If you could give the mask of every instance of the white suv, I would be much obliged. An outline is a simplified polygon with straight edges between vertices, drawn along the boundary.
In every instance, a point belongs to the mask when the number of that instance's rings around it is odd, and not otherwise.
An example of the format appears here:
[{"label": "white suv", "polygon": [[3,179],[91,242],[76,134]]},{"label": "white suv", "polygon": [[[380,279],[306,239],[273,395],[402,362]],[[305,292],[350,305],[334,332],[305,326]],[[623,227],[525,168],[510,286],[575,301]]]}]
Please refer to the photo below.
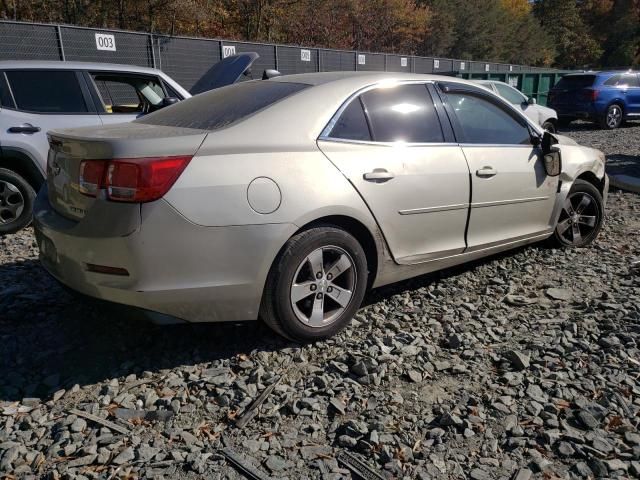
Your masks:
[{"label": "white suv", "polygon": [[0,61],[0,235],[15,232],[31,223],[35,193],[44,181],[49,146],[46,132],[52,129],[102,125],[132,121],[140,116],[207,90],[233,83],[243,74],[250,72],[249,68],[258,55],[252,51],[228,57],[214,65],[196,82],[189,92],[160,70],[136,66],[82,62],[28,61]]},{"label": "white suv", "polygon": [[503,82],[492,80],[476,80],[475,82],[497,94],[513,105],[520,108],[525,115],[544,129],[552,133],[556,133],[558,117],[556,111],[550,108],[537,104],[535,99],[527,96],[515,88]]}]

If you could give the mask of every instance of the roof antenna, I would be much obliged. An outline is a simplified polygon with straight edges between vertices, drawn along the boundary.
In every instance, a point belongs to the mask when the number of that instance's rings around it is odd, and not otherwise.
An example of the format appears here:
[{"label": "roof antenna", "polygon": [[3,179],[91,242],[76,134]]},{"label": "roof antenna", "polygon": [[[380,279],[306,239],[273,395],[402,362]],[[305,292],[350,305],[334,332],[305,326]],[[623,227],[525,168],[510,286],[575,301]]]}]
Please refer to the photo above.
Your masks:
[{"label": "roof antenna", "polygon": [[271,78],[277,77],[282,75],[278,70],[272,69],[267,69],[263,71],[262,80],[267,80]]}]

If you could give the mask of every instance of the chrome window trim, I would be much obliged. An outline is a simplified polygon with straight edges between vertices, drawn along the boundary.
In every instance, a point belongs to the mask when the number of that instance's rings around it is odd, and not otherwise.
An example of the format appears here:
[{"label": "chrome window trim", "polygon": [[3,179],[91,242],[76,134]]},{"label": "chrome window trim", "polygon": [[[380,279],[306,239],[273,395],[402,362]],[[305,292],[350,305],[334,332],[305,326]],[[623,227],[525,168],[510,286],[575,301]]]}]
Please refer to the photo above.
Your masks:
[{"label": "chrome window trim", "polygon": [[381,142],[357,140],[326,137],[319,137],[317,141],[322,141],[340,143],[374,146],[387,147],[407,148],[416,147],[459,147],[460,145],[454,142],[421,143],[413,142]]},{"label": "chrome window trim", "polygon": [[[535,145],[505,144],[477,144],[453,142],[435,142],[403,143],[368,141],[334,138],[329,136],[333,128],[342,114],[354,99],[358,98],[362,94],[378,88],[382,88],[391,83],[399,85],[410,84],[436,85],[438,80],[403,80],[385,79],[365,86],[355,91],[348,97],[334,114],[330,120],[321,132],[316,141],[321,141],[344,143],[349,143],[367,145],[375,145],[413,147],[424,146],[449,146],[472,147],[524,147],[533,149]],[[541,127],[535,124],[526,116],[493,90],[489,92],[501,101],[505,105],[523,119],[528,126],[541,135],[543,134]],[[437,100],[431,95],[434,106]]]}]

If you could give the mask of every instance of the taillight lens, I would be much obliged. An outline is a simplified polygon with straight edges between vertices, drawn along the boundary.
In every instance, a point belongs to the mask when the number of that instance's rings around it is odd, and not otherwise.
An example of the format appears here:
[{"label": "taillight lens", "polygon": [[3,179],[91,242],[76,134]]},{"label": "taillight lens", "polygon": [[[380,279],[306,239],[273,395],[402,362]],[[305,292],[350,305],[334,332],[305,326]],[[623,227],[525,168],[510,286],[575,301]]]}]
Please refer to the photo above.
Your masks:
[{"label": "taillight lens", "polygon": [[[98,161],[90,160],[81,162],[81,183],[80,191],[86,195],[95,196],[98,190],[104,188],[107,192],[107,198],[114,201],[140,203],[154,201],[164,196],[187,166],[192,156],[175,156],[173,157],[156,157],[104,160]],[[93,184],[88,182],[86,187],[82,186],[83,171],[92,175],[91,179],[100,178],[93,194]],[[93,165],[94,161],[100,163],[101,169]]]},{"label": "taillight lens", "polygon": [[106,162],[101,160],[88,160],[82,162],[80,166],[79,185],[79,191],[88,196],[95,197],[102,187]]},{"label": "taillight lens", "polygon": [[582,91],[583,95],[584,98],[588,101],[593,101],[597,100],[599,92],[598,90],[592,89],[586,89]]}]

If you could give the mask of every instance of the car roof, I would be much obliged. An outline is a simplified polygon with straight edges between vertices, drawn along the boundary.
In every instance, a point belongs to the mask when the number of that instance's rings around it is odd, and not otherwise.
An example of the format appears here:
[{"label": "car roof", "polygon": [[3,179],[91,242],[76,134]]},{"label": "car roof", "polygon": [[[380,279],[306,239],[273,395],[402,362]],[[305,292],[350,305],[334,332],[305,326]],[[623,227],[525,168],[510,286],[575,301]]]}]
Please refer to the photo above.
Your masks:
[{"label": "car roof", "polygon": [[563,76],[575,76],[592,75],[596,76],[601,75],[605,75],[628,74],[636,74],[640,73],[639,71],[633,70],[610,70],[608,71],[591,71],[575,72],[569,73]]},{"label": "car roof", "polygon": [[159,70],[153,68],[143,67],[132,65],[117,64],[94,62],[62,61],[48,61],[26,60],[11,60],[9,61],[0,61],[0,69],[39,69],[72,70],[78,70],[113,71],[112,70],[136,73],[158,74]]},{"label": "car roof", "polygon": [[447,81],[456,82],[472,86],[478,86],[475,82],[466,80],[456,77],[444,75],[425,74],[394,72],[369,72],[358,71],[354,72],[330,72],[308,73],[285,75],[272,78],[270,81],[302,83],[315,86],[325,85],[330,83],[337,84],[361,84],[364,86],[386,81]]}]

